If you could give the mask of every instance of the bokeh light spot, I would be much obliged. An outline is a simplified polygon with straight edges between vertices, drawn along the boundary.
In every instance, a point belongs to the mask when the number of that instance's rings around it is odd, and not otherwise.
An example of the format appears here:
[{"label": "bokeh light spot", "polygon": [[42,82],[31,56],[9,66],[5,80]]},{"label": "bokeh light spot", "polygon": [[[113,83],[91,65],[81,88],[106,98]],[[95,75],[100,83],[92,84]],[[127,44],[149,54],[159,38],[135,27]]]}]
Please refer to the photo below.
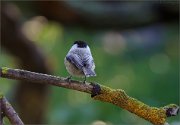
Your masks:
[{"label": "bokeh light spot", "polygon": [[97,120],[98,121],[94,121],[91,125],[112,125],[112,124],[108,122],[109,123],[107,123],[103,121]]},{"label": "bokeh light spot", "polygon": [[125,39],[120,33],[116,32],[109,32],[105,34],[102,39],[103,43],[103,47],[106,52],[113,55],[119,54],[123,53],[126,48],[126,43]]},{"label": "bokeh light spot", "polygon": [[25,34],[27,38],[33,41],[36,41],[39,33],[41,32],[45,24],[47,24],[48,21],[47,20],[44,16],[36,16],[31,19],[27,21],[23,24],[22,29],[23,33]]}]

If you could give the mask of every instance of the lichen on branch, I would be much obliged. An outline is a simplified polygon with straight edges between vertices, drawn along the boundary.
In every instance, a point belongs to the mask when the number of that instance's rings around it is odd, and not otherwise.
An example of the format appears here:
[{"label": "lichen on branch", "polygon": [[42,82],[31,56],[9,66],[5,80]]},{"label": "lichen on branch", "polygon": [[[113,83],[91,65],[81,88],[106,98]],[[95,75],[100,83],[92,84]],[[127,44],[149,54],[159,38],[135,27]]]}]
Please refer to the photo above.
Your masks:
[{"label": "lichen on branch", "polygon": [[90,94],[93,99],[102,101],[103,102],[108,102],[127,110],[130,112],[135,114],[142,118],[147,120],[156,125],[164,125],[166,122],[166,118],[168,117],[177,115],[179,111],[179,107],[175,104],[171,104],[160,108],[154,107],[149,106],[138,100],[127,95],[124,90],[120,89],[114,89],[95,83],[89,83],[83,84],[83,82],[74,80],[67,81],[66,78],[49,75],[45,74],[32,72],[24,70],[16,69],[12,69],[4,67],[0,68],[0,76],[6,78],[19,80],[23,80],[30,81],[32,82],[52,85],[62,87],[79,91],[84,92]]},{"label": "lichen on branch", "polygon": [[[139,116],[140,117],[145,119],[149,121],[154,124],[159,125],[164,124],[166,120],[166,110],[163,108],[161,108],[151,107],[127,95],[124,90],[120,89],[112,89],[108,87],[104,86],[101,85],[101,90],[100,94],[94,97],[92,97],[96,100],[98,100],[111,103],[129,111]],[[178,106],[176,105],[174,105],[174,108],[178,108]],[[166,106],[167,108],[170,106]]]}]

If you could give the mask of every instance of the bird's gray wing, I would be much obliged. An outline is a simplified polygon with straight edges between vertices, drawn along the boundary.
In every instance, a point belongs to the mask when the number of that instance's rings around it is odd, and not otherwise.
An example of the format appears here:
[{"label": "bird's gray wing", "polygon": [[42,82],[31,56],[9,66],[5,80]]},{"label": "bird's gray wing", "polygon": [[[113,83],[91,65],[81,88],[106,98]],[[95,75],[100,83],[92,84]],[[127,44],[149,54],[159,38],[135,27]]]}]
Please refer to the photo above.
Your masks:
[{"label": "bird's gray wing", "polygon": [[94,63],[93,59],[91,55],[84,55],[83,62],[82,62],[84,67],[91,68],[94,64]]},{"label": "bird's gray wing", "polygon": [[82,69],[83,65],[83,62],[81,58],[76,54],[68,54],[66,57],[67,60],[71,63],[75,65],[78,69]]},{"label": "bird's gray wing", "polygon": [[83,62],[83,70],[84,74],[88,77],[92,76],[96,76],[96,74],[94,70],[95,66],[93,59],[91,55],[84,55]]}]

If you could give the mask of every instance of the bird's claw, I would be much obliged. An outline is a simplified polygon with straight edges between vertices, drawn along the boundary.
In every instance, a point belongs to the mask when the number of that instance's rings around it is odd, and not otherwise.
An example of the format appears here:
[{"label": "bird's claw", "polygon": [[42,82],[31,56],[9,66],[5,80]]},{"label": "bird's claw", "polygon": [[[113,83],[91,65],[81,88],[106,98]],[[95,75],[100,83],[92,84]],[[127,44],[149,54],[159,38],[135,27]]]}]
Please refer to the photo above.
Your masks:
[{"label": "bird's claw", "polygon": [[86,84],[86,77],[85,75],[83,83]]},{"label": "bird's claw", "polygon": [[83,83],[86,84],[86,80],[84,80]]},{"label": "bird's claw", "polygon": [[65,80],[69,82],[71,81],[72,76],[68,76]]}]

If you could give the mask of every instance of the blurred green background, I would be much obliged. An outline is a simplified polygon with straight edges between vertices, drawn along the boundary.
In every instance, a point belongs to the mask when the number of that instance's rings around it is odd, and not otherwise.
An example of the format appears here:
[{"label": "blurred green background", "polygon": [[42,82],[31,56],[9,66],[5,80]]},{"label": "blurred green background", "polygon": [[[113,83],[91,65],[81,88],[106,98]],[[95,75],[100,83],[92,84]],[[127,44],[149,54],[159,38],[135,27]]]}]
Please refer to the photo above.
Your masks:
[{"label": "blurred green background", "polygon": [[[32,2],[3,2],[4,5],[10,4],[21,12],[21,16],[19,21],[21,30],[23,34],[28,40],[33,41],[35,45],[45,56],[45,63],[53,75],[67,77],[68,75],[64,65],[64,58],[75,40],[83,40],[87,42],[91,49],[96,66],[97,77],[88,78],[88,81],[95,81],[110,87],[117,89],[119,88],[125,90],[127,94],[151,106],[160,107],[172,103],[179,104],[179,17],[175,14],[179,13],[179,2],[140,2],[136,3],[128,2],[93,2],[85,3],[81,1],[64,1],[65,5],[80,14],[84,21],[74,20],[70,18],[63,20],[63,16],[60,20],[37,12],[35,8],[41,4],[51,7],[46,9],[49,13],[53,6],[42,2]],[[47,97],[45,111],[43,120],[38,123],[72,125],[78,124],[97,125],[149,125],[150,123],[132,114],[127,111],[110,104],[92,100],[90,95],[83,93],[58,87],[48,86]],[[5,94],[12,104],[18,107],[15,96],[19,85],[18,81],[6,79],[0,79],[0,90]],[[2,44],[0,57],[0,67],[4,66],[12,68],[22,68],[20,59],[12,55],[6,47]],[[179,116],[168,118],[168,122],[172,125],[180,125]],[[22,113],[17,111],[21,117]],[[19,46],[15,43],[14,47]],[[66,17],[66,8],[64,14]],[[79,80],[83,79],[73,78]]]}]

